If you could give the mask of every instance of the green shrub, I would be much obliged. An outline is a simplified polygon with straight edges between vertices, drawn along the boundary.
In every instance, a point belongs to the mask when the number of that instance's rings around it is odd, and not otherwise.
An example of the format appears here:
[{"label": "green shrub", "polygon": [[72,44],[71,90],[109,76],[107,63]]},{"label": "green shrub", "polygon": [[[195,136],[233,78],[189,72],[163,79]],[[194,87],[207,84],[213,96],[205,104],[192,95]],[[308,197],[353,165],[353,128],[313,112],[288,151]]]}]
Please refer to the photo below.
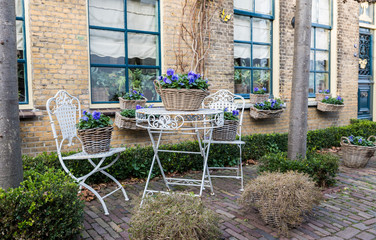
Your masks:
[{"label": "green shrub", "polygon": [[147,239],[160,240],[170,239],[179,240],[195,240],[218,239],[221,235],[219,228],[219,217],[211,210],[204,206],[200,198],[194,197],[189,195],[173,194],[158,194],[145,199],[141,209],[136,206],[136,211],[132,216],[129,230],[128,230],[131,235],[131,239],[140,240],[149,240]]},{"label": "green shrub", "polygon": [[331,154],[325,154],[311,153],[306,155],[308,156],[304,159],[296,160],[292,160],[288,159],[286,153],[275,153],[266,155],[259,160],[258,168],[259,172],[286,172],[291,170],[296,171],[307,174],[316,182],[318,186],[323,187],[330,186],[335,183],[335,177],[339,167],[339,158]]},{"label": "green shrub", "polygon": [[9,189],[6,191],[0,188],[0,239],[73,239],[82,229],[84,202],[78,197],[78,185],[68,176],[60,170],[48,169],[42,174],[35,171],[26,171],[24,174],[25,179],[18,188]]}]

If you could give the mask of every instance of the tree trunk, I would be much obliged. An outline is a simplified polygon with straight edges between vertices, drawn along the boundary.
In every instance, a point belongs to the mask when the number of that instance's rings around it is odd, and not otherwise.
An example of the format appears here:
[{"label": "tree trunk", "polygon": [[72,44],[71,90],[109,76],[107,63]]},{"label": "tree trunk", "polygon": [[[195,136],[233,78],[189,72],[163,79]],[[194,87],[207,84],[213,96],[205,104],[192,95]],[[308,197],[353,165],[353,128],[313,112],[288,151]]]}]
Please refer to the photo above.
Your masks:
[{"label": "tree trunk", "polygon": [[15,0],[0,0],[0,188],[7,189],[10,187],[18,187],[23,178],[22,163],[20,141],[20,129],[19,114],[18,93],[16,39],[16,31]]},{"label": "tree trunk", "polygon": [[292,159],[297,159],[297,157],[306,155],[307,141],[307,135],[308,125],[307,121],[308,113],[308,96],[309,78],[310,56],[311,30],[312,0],[297,0],[296,5],[295,19],[294,52],[293,67],[294,65],[291,94],[291,102],[290,117],[288,141],[288,157]]}]

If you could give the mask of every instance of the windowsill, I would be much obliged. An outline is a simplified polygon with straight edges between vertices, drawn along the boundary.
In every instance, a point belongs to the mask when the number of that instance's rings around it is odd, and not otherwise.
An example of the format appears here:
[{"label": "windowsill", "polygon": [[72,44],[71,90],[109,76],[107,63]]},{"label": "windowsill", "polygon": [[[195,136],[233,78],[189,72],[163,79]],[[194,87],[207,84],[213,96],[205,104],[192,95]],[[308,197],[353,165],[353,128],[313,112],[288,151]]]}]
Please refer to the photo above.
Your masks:
[{"label": "windowsill", "polygon": [[43,116],[43,113],[40,111],[36,109],[30,110],[30,109],[28,110],[19,110],[19,118],[22,119],[29,119],[41,116]]}]

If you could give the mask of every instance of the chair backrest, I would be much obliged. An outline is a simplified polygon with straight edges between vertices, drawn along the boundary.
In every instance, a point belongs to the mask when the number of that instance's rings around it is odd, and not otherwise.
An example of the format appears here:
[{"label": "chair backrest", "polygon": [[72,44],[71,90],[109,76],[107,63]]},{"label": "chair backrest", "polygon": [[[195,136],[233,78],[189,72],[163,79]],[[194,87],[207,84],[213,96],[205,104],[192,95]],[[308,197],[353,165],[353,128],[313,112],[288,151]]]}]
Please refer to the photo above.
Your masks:
[{"label": "chair backrest", "polygon": [[[76,138],[82,143],[80,139],[77,136],[76,123],[77,125],[77,112],[80,119],[81,117],[81,108],[80,103],[78,98],[72,96],[64,90],[60,90],[56,95],[48,100],[46,104],[46,108],[49,116],[54,138],[56,142],[58,153],[60,154],[61,149],[64,142],[66,139],[68,142],[68,146],[71,146],[74,138]],[[61,142],[59,144],[59,137],[57,134],[56,130],[53,116],[55,116],[58,122],[62,136]]]},{"label": "chair backrest", "polygon": [[245,102],[244,98],[238,95],[236,95],[231,92],[227,90],[220,90],[210,95],[205,98],[202,104],[203,109],[204,108],[213,109],[219,109],[223,110],[227,108],[228,111],[232,111],[235,110],[240,109],[239,114],[239,128],[237,133],[241,138],[241,130],[244,110],[245,106]]}]

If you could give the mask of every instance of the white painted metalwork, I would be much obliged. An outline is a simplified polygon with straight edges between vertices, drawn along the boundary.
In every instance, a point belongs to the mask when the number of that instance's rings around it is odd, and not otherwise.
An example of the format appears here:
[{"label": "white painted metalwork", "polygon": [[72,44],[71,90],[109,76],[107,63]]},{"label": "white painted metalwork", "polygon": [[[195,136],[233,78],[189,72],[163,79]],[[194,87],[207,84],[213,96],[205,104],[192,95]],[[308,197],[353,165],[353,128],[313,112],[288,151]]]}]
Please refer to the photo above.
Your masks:
[{"label": "white painted metalwork", "polygon": [[[72,146],[75,138],[82,144],[81,140],[77,135],[77,131],[76,127],[77,121],[81,116],[81,107],[78,98],[72,96],[65,91],[61,90],[53,97],[49,99],[46,104],[46,108],[49,116],[53,135],[57,148],[57,153],[61,164],[65,172],[79,184],[81,190],[83,186],[90,191],[98,198],[102,205],[106,215],[109,215],[107,207],[103,199],[111,195],[117,191],[121,190],[127,202],[129,199],[122,185],[111,175],[105,171],[105,170],[113,165],[120,157],[120,153],[126,149],[124,148],[112,148],[107,152],[95,154],[88,154],[84,151],[68,156],[63,157],[61,153],[64,146],[63,143],[67,140],[67,146]],[[103,197],[85,182],[90,176],[98,172],[100,172],[112,180],[117,184],[118,188]],[[63,161],[70,160],[85,160],[86,158],[93,167],[93,170],[83,176],[79,177],[74,176],[69,170]],[[112,155],[117,154],[116,158],[111,162],[105,166],[101,167],[107,157],[114,156]],[[57,120],[59,129],[62,137],[58,136],[54,119]],[[97,165],[92,159],[100,159]]]},{"label": "white painted metalwork", "polygon": [[[162,108],[145,108],[143,109],[136,110],[136,125],[143,128],[147,129],[153,146],[154,154],[142,198],[143,199],[147,196],[152,195],[157,192],[168,194],[168,192],[159,191],[148,189],[148,188],[155,162],[156,160],[160,170],[166,187],[170,190],[170,186],[176,185],[189,186],[197,186],[201,188],[199,193],[194,196],[202,196],[202,192],[205,187],[210,187],[211,193],[214,194],[209,171],[207,165],[208,155],[210,148],[210,144],[213,128],[219,127],[223,126],[224,121],[223,118],[224,114],[222,110],[210,109],[201,109],[197,111],[168,111]],[[161,152],[195,154],[200,154],[203,158],[203,172],[201,180],[176,178],[166,178],[161,162],[158,155],[159,151]],[[199,152],[165,150],[159,149],[161,142],[162,134],[171,134],[196,135],[199,144],[200,150]],[[203,146],[199,130],[203,130],[208,131],[207,140],[210,143]],[[142,206],[143,200],[142,201],[140,206]]]},{"label": "white painted metalwork", "polygon": [[243,141],[241,141],[241,133],[245,101],[243,97],[234,94],[227,90],[220,90],[215,93],[208,96],[204,99],[202,106],[204,108],[222,110],[226,109],[229,111],[240,109],[239,118],[239,124],[237,132],[238,140],[232,141],[217,141],[213,140],[209,141],[206,136],[208,136],[209,132],[204,130],[204,146],[212,144],[236,144],[239,148],[239,160],[237,168],[229,167],[208,167],[209,170],[216,170],[220,169],[225,170],[236,170],[236,176],[229,176],[215,175],[211,174],[210,177],[229,178],[241,179],[241,191],[245,190],[244,189],[244,185],[242,163],[242,146],[246,143]]}]

